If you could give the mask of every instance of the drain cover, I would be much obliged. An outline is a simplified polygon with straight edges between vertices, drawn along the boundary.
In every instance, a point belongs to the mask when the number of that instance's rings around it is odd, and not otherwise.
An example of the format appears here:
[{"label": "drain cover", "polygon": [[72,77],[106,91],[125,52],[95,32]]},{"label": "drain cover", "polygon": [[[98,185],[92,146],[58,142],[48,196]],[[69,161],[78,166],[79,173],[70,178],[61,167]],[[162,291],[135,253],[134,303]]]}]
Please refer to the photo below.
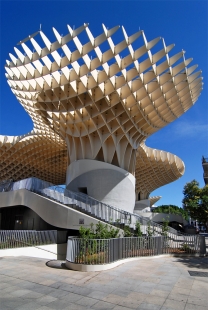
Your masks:
[{"label": "drain cover", "polygon": [[201,277],[208,277],[208,272],[194,271],[188,271],[190,275],[190,276]]}]

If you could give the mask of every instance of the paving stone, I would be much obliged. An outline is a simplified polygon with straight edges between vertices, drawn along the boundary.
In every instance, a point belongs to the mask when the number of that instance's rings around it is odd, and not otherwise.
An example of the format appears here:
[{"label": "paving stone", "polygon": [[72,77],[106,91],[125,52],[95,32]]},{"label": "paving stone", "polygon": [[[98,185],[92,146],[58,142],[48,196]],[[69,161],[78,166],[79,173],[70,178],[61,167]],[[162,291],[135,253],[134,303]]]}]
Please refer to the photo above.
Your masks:
[{"label": "paving stone", "polygon": [[72,293],[68,293],[67,291],[67,295],[61,297],[61,300],[66,301],[70,303],[73,303],[81,299],[82,298],[84,297],[81,295],[76,294]]},{"label": "paving stone", "polygon": [[155,277],[147,277],[149,278],[145,279],[145,282],[156,283],[158,283],[162,280]]},{"label": "paving stone", "polygon": [[56,282],[54,283],[49,285],[50,287],[55,288],[56,288],[56,289],[61,287],[62,286],[66,284],[63,282]]},{"label": "paving stone", "polygon": [[[2,308],[2,309],[7,310],[11,310],[12,308],[5,305],[6,304],[1,303],[1,302],[0,300],[0,305]],[[1,309],[1,308],[0,308],[0,309]]]},{"label": "paving stone", "polygon": [[88,296],[92,291],[91,289],[83,287],[74,286],[72,289],[72,292],[83,296]]},{"label": "paving stone", "polygon": [[101,291],[97,290],[94,290],[89,294],[87,296],[92,298],[101,300],[102,299],[106,298],[106,297],[110,295],[106,292]]},{"label": "paving stone", "polygon": [[171,286],[157,284],[157,286],[155,288],[158,290],[162,291],[166,291],[170,292],[171,291],[173,287]]},{"label": "paving stone", "polygon": [[48,280],[45,279],[43,280],[39,283],[39,284],[47,286],[51,286],[49,285],[52,284],[56,282],[55,280],[47,279]]},{"label": "paving stone", "polygon": [[66,308],[67,306],[68,308],[69,302],[69,301],[64,300],[66,301],[64,301],[60,299],[58,299],[48,304],[49,305],[46,305],[52,309],[61,310]]},{"label": "paving stone", "polygon": [[56,300],[57,300],[57,298],[47,295],[42,296],[44,297],[38,298],[37,303],[41,305],[46,305]]},{"label": "paving stone", "polygon": [[155,289],[153,288],[157,287],[157,284],[145,281],[143,282],[138,286],[142,287],[141,286],[146,288],[150,288]]},{"label": "paving stone", "polygon": [[[102,272],[90,273],[83,273],[65,270],[50,268],[44,264],[48,261],[30,258],[17,258],[14,263],[13,258],[8,257],[0,261],[0,309],[5,310],[17,309],[27,310],[34,309],[48,310],[52,309],[79,310],[84,310],[88,309],[95,310],[103,309],[124,310],[140,309],[144,310],[148,309],[175,310],[205,310],[208,303],[207,296],[208,279],[200,277],[192,277],[188,274],[188,270],[204,271],[208,266],[208,258],[199,259],[183,260],[174,258],[156,259],[143,259],[138,262],[127,263],[111,270]],[[5,270],[8,275],[3,274]]]},{"label": "paving stone", "polygon": [[27,281],[24,281],[18,285],[19,289],[21,286],[21,288],[30,289],[28,290],[33,290],[36,286],[37,284]]},{"label": "paving stone", "polygon": [[[75,284],[76,283],[76,279],[71,278],[67,278],[61,281],[64,283],[69,284]],[[49,280],[48,279],[48,281],[49,281]]]},{"label": "paving stone", "polygon": [[175,310],[184,310],[185,308],[186,303],[181,301],[178,301],[174,300],[174,303],[172,299],[166,299],[166,300],[163,306],[168,307]]},{"label": "paving stone", "polygon": [[47,295],[48,294],[53,291],[54,291],[54,288],[42,285],[38,285],[34,287],[33,290],[34,291],[38,293],[45,294]]},{"label": "paving stone", "polygon": [[171,292],[171,293],[176,294],[180,294],[189,296],[190,292],[190,289],[182,288],[181,288],[174,286]]},{"label": "paving stone", "polygon": [[146,287],[142,285],[141,285],[136,288],[135,289],[136,292],[143,293],[147,295],[151,293],[153,289],[152,287]]},{"label": "paving stone", "polygon": [[31,303],[27,303],[23,305],[16,307],[15,307],[12,309],[19,310],[35,310],[41,307],[40,306],[40,305],[35,302],[29,302]]},{"label": "paving stone", "polygon": [[94,304],[92,308],[98,310],[98,309],[101,310],[105,310],[112,309],[116,306],[114,304],[102,301],[97,302],[96,304]]},{"label": "paving stone", "polygon": [[[206,291],[200,290],[201,291],[193,289],[190,291],[190,296],[191,296],[199,298],[203,297],[207,295],[207,289]],[[207,286],[208,288],[208,283]]]},{"label": "paving stone", "polygon": [[[109,293],[113,293],[113,291],[117,288],[117,284],[116,286],[112,285],[105,285],[101,286],[95,285],[95,289],[98,288],[96,289],[103,290],[101,291],[111,294]],[[91,286],[91,288],[93,292],[93,288]]]},{"label": "paving stone", "polygon": [[[133,292],[127,297],[129,298],[133,298],[133,299],[138,301],[141,302],[145,302],[148,297],[149,296],[151,295],[147,294],[138,292],[135,293]],[[135,294],[137,295],[134,295]]]},{"label": "paving stone", "polygon": [[21,289],[19,290],[15,290],[12,292],[11,293],[12,296],[20,297],[28,294],[29,293],[33,292],[32,291],[25,289]]},{"label": "paving stone", "polygon": [[43,296],[43,294],[35,292],[36,291],[31,291],[23,296],[25,297],[23,298],[31,299],[35,299],[39,298]]},{"label": "paving stone", "polygon": [[197,305],[197,306],[193,304],[187,303],[186,304],[186,305],[184,309],[187,310],[204,310],[208,309],[203,306],[201,306]]},{"label": "paving stone", "polygon": [[157,296],[165,298],[169,295],[169,291],[166,291],[157,289],[153,289],[150,294],[151,295]]},{"label": "paving stone", "polygon": [[187,302],[188,296],[189,295],[185,295],[177,293],[178,294],[174,293],[171,292],[168,297],[168,299],[170,299],[178,301]]},{"label": "paving stone", "polygon": [[15,307],[21,306],[25,304],[26,302],[27,304],[27,301],[21,300],[18,298],[1,298],[0,300],[0,304],[1,308],[0,309],[8,308],[11,309],[15,309]]},{"label": "paving stone", "polygon": [[124,299],[125,298],[118,295],[111,294],[107,295],[104,299],[103,297],[103,301],[108,302],[115,304],[117,304],[122,303],[122,302]]},{"label": "paving stone", "polygon": [[68,293],[68,291],[59,290],[57,289],[53,289],[55,290],[51,292],[47,295],[49,295],[56,298],[60,298],[67,295]]},{"label": "paving stone", "polygon": [[0,285],[0,290],[6,289],[7,288],[11,286],[11,284],[5,282],[1,282]]},{"label": "paving stone", "polygon": [[143,301],[133,300],[135,299],[129,298],[124,298],[122,302],[121,300],[119,303],[119,305],[124,307],[128,307],[132,309],[137,309],[138,307]]},{"label": "paving stone", "polygon": [[161,306],[149,303],[144,302],[146,303],[141,303],[137,309],[140,310],[140,309],[143,310],[160,310],[161,308]]},{"label": "paving stone", "polygon": [[159,285],[163,285],[172,286],[173,287],[176,283],[178,281],[173,281],[170,279],[161,279],[159,283]]},{"label": "paving stone", "polygon": [[120,306],[116,306],[112,309],[115,310],[132,310],[132,308],[125,307],[118,305]]},{"label": "paving stone", "polygon": [[79,305],[91,307],[92,306],[96,303],[97,303],[97,300],[92,298],[86,297],[84,297],[82,298],[75,302],[75,303]]},{"label": "paving stone", "polygon": [[[132,292],[124,288],[118,288],[114,290],[113,293],[114,295],[118,295],[124,297],[126,297]],[[129,290],[129,287],[128,288]]]},{"label": "paving stone", "polygon": [[43,307],[38,308],[38,310],[54,310],[52,308],[45,306],[41,306]]},{"label": "paving stone", "polygon": [[[69,284],[66,283],[62,284],[59,288],[60,290],[64,290],[69,292],[73,292],[76,288],[76,286],[72,284]],[[78,287],[77,287],[78,289],[80,288]]]},{"label": "paving stone", "polygon": [[89,309],[93,310],[93,308],[89,308],[85,306],[80,305],[72,303],[68,303],[70,304],[65,308],[63,309],[66,310],[85,310]]},{"label": "paving stone", "polygon": [[198,298],[193,296],[189,296],[188,299],[188,301],[187,302],[191,304],[207,307],[208,309],[208,295],[207,297],[208,291],[208,285],[207,288],[207,294],[202,297],[203,298]]},{"label": "paving stone", "polygon": [[146,298],[145,302],[152,304],[158,305],[162,306],[164,303],[166,299],[166,298],[158,296],[152,295],[148,295]]}]

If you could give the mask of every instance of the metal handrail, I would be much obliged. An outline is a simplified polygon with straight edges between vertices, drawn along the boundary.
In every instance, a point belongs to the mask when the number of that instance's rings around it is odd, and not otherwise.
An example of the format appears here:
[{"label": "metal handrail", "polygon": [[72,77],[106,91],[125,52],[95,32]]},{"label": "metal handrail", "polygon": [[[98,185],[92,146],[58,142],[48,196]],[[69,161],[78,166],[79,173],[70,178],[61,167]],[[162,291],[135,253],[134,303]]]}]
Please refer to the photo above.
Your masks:
[{"label": "metal handrail", "polygon": [[0,230],[0,249],[5,249],[21,247],[30,246],[36,247],[38,245],[44,245],[57,243],[57,231],[55,230],[46,231],[24,230]]},{"label": "metal handrail", "polygon": [[[80,204],[83,208],[82,203],[86,204],[85,205],[85,211],[89,211],[89,212],[96,217],[96,213],[92,213],[92,207],[97,207],[97,211],[100,207],[103,218],[107,223],[112,223],[111,218],[108,218],[108,214],[117,214],[117,218],[114,223],[119,223],[119,221],[125,225],[135,225],[137,221],[146,226],[150,225],[152,230],[156,233],[162,233],[162,226],[159,224],[140,215],[136,214],[108,205],[93,198],[83,193],[74,192],[54,184],[32,177],[20,181],[14,182],[10,182],[9,189],[7,186],[7,190],[10,191],[21,189],[26,189],[42,196],[50,198],[60,202],[65,205],[69,205],[63,202],[65,198],[70,198],[76,205]],[[178,234],[177,230],[176,230],[168,226],[168,233]],[[0,192],[5,190],[0,185]],[[57,197],[57,193],[62,194],[62,197]],[[73,202],[70,203],[73,204]]]},{"label": "metal handrail", "polygon": [[108,239],[85,239],[73,237],[68,237],[66,261],[74,264],[95,265],[100,265],[112,263],[116,261],[132,257],[149,256],[164,254],[172,254],[181,255],[188,254],[206,255],[205,240],[204,236],[194,235],[191,236],[175,236],[171,238],[167,236],[141,237],[114,238]]}]

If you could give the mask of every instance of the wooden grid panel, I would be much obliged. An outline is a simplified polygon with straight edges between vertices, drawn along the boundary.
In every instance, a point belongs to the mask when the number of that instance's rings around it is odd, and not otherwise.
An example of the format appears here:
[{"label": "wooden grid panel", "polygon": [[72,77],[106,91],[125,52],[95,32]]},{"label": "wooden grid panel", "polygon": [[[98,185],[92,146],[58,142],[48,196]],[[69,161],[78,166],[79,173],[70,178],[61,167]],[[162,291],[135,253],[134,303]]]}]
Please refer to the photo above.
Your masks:
[{"label": "wooden grid panel", "polygon": [[149,197],[150,203],[150,207],[151,207],[158,201],[163,197],[161,196],[151,196],[153,197]]},{"label": "wooden grid panel", "polygon": [[67,151],[65,143],[58,136],[54,136],[53,139],[47,136],[39,134],[40,135],[35,134],[31,134],[19,137],[14,137],[0,136],[0,181],[11,179],[15,181],[34,176],[35,177],[45,180],[54,184],[64,184],[67,165]]},{"label": "wooden grid panel", "polygon": [[149,147],[147,147],[143,142],[138,149],[137,156],[135,173],[136,181],[136,190],[137,196],[140,192],[140,199],[147,199],[150,193],[156,189],[162,186],[172,182],[178,179],[184,174],[185,168],[183,161],[175,155],[161,150],[153,149]]},{"label": "wooden grid panel", "polygon": [[[68,34],[61,36],[55,28],[52,28],[57,41],[51,42],[41,30],[20,42],[22,52],[15,47],[16,56],[10,54],[11,61],[7,61],[5,68],[7,72],[6,76],[12,91],[33,120],[35,130],[39,130],[43,132],[52,131],[56,133],[66,141],[70,162],[81,159],[97,159],[116,165],[132,173],[135,171],[136,151],[142,141],[155,132],[176,119],[191,107],[196,101],[202,89],[202,82],[201,71],[195,72],[197,66],[188,67],[192,59],[185,59],[184,51],[170,57],[169,52],[173,49],[174,44],[167,46],[163,38],[157,38],[148,42],[143,31],[139,31],[129,37],[122,26],[124,40],[115,45],[112,36],[119,29],[119,25],[109,30],[103,24],[103,33],[94,38],[87,23],[77,29],[73,29],[68,25]],[[142,39],[142,45],[134,51],[132,44],[139,38]],[[80,37],[83,32],[88,36],[88,42],[82,45]],[[160,42],[163,48],[154,54],[153,49]],[[103,53],[101,47],[104,42],[108,42],[109,48]],[[34,38],[39,35],[44,46],[43,49]],[[121,54],[125,50],[129,51],[123,59]],[[33,49],[28,47],[27,41],[32,45]],[[74,48],[69,47],[73,43]]]}]

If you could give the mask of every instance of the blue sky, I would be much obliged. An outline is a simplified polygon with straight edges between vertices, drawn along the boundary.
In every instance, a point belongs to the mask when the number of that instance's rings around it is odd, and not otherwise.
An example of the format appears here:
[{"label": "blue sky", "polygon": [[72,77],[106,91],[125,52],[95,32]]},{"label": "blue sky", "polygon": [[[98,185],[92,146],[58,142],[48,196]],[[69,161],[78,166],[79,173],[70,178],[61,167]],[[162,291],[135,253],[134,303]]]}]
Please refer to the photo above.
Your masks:
[{"label": "blue sky", "polygon": [[[26,133],[32,129],[32,123],[29,117],[15,98],[6,82],[4,66],[6,59],[9,59],[9,53],[15,54],[13,49],[20,40],[39,30],[40,24],[44,33],[53,41],[55,41],[52,30],[53,26],[63,35],[67,34],[67,24],[76,28],[85,23],[90,23],[90,29],[95,37],[102,32],[101,22],[110,28],[117,25],[123,25],[129,36],[140,29],[144,30],[148,41],[160,36],[165,38],[166,45],[175,43],[173,54],[179,53],[182,49],[186,51],[185,58],[193,58],[192,64],[199,64],[198,69],[202,71],[202,75],[204,79],[204,88],[201,95],[195,105],[175,122],[162,129],[147,140],[146,144],[151,147],[171,152],[181,158],[185,162],[186,171],[183,177],[177,181],[156,190],[150,195],[159,195],[163,197],[158,204],[174,204],[181,206],[183,186],[188,182],[194,179],[199,180],[200,186],[204,186],[203,175],[201,160],[202,155],[208,157],[208,95],[207,91],[208,67],[208,1],[99,1],[0,1],[1,6],[0,69],[0,135],[18,135]],[[121,32],[114,38],[120,40]]]}]

